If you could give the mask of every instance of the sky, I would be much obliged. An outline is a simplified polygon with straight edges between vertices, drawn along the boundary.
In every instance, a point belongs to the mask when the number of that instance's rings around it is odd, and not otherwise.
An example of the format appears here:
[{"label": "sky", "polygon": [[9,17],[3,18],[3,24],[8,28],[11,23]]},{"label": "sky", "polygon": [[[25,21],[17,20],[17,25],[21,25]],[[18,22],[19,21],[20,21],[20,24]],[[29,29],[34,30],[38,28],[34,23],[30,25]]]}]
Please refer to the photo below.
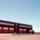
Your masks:
[{"label": "sky", "polygon": [[[7,20],[17,22],[21,23],[30,24],[33,26],[33,30],[37,31],[36,32],[40,31],[40,0],[0,0],[0,20]],[[38,29],[39,29],[39,30],[38,31]]]}]

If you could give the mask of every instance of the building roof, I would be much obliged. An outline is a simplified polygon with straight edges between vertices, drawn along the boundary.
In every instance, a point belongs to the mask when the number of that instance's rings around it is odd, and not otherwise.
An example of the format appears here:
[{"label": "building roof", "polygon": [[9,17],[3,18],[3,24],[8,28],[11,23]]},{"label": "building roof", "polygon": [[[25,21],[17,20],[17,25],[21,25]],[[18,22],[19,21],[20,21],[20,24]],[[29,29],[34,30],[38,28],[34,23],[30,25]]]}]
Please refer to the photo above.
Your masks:
[{"label": "building roof", "polygon": [[15,26],[12,24],[17,24],[21,25],[28,26],[32,27],[32,25],[30,25],[22,23],[12,22],[10,21],[0,20],[0,24],[10,25]]}]

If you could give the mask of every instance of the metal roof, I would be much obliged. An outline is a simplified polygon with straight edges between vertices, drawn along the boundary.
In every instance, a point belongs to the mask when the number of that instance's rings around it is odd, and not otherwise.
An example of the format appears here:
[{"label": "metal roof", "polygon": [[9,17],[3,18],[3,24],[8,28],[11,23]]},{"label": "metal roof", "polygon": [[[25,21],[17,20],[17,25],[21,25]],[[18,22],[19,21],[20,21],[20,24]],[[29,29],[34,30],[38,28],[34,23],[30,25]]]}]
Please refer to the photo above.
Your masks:
[{"label": "metal roof", "polygon": [[32,25],[30,25],[22,23],[12,22],[10,21],[0,20],[0,24],[4,24],[9,25],[17,24],[27,26],[32,27]]}]

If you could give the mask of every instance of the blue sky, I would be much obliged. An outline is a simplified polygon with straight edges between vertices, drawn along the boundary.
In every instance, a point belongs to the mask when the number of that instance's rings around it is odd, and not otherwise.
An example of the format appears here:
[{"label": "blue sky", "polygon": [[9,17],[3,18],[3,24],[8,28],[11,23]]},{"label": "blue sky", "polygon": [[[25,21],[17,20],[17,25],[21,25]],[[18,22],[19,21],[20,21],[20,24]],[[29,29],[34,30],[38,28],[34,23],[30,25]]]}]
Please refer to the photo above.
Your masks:
[{"label": "blue sky", "polygon": [[[33,28],[35,31],[39,31],[40,31],[40,30],[37,29],[38,25],[40,28],[40,0],[0,0],[0,19],[12,21],[18,22],[22,23],[29,24],[33,25]],[[36,30],[35,29],[35,25],[36,26]]]}]

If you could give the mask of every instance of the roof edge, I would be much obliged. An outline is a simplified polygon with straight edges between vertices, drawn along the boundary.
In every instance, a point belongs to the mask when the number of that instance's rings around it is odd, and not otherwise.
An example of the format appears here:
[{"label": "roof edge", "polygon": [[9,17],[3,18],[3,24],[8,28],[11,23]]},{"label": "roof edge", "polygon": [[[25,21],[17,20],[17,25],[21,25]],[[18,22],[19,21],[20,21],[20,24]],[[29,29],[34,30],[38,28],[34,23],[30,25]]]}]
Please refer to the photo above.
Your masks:
[{"label": "roof edge", "polygon": [[0,22],[8,23],[12,24],[16,24],[14,23],[19,24],[25,25],[32,26],[32,25],[21,23],[9,21],[4,20],[0,20]]}]

